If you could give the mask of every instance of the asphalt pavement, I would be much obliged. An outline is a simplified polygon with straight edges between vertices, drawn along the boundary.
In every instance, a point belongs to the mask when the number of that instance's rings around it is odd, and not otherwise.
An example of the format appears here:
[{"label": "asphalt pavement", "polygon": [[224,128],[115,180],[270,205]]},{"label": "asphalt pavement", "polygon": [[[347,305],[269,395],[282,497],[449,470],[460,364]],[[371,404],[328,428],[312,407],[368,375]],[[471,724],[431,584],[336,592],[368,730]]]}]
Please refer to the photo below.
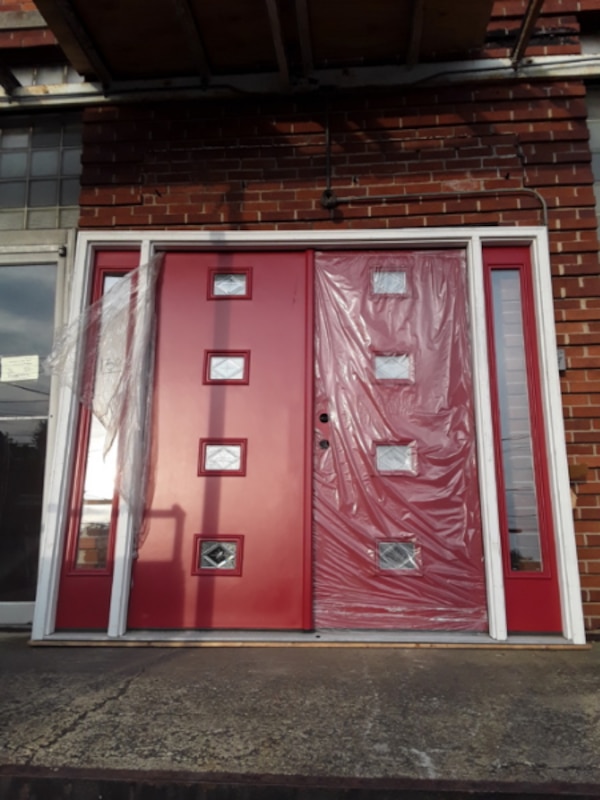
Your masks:
[{"label": "asphalt pavement", "polygon": [[586,650],[245,647],[176,648],[136,647],[30,647],[24,634],[0,634],[0,796],[11,800],[61,798],[220,798],[381,797],[470,797],[490,795],[600,797],[600,643]]}]

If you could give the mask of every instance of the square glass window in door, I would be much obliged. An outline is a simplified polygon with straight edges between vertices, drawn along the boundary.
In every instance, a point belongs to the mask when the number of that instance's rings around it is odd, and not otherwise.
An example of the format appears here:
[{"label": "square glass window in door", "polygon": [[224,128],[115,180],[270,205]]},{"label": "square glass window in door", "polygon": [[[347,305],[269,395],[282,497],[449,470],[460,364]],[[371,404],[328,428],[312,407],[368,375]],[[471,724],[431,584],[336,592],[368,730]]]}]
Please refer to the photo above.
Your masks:
[{"label": "square glass window in door", "polygon": [[247,385],[249,381],[249,373],[250,355],[249,351],[205,351],[204,384],[232,384]]},{"label": "square glass window in door", "polygon": [[414,541],[403,540],[399,539],[382,539],[377,542],[377,566],[379,570],[389,573],[400,572],[414,574],[421,574],[421,556],[420,549]]},{"label": "square glass window in door", "polygon": [[242,575],[243,545],[244,537],[240,535],[220,536],[212,537],[199,534],[194,538],[194,565],[192,571],[192,575],[217,575],[227,577]]},{"label": "square glass window in door", "polygon": [[401,382],[405,383],[414,381],[414,365],[412,356],[408,354],[375,354],[373,364],[374,374],[376,382]]},{"label": "square glass window in door", "polygon": [[407,296],[407,274],[405,270],[387,268],[385,269],[373,269],[371,272],[371,291],[373,295]]},{"label": "square glass window in door", "polygon": [[248,268],[237,268],[234,270],[229,270],[218,268],[208,269],[208,276],[209,282],[208,289],[208,299],[217,300],[238,299],[251,299],[252,295],[252,271],[249,266]]},{"label": "square glass window in door", "polygon": [[377,473],[385,475],[416,474],[416,449],[414,441],[413,443],[380,443],[375,445],[375,462]]},{"label": "square glass window in door", "polygon": [[246,451],[247,439],[201,439],[198,470],[198,476],[242,476],[246,474]]}]

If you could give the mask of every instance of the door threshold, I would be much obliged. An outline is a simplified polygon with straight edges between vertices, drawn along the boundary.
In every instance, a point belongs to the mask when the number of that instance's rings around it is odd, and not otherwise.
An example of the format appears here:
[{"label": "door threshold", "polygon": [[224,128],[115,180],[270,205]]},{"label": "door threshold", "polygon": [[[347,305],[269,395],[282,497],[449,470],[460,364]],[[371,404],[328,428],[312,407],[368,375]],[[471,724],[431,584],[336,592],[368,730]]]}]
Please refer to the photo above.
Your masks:
[{"label": "door threshold", "polygon": [[119,637],[111,637],[102,632],[61,632],[52,634],[42,640],[30,640],[31,646],[93,646],[166,647],[350,647],[377,648],[520,649],[590,649],[590,644],[576,644],[558,635],[513,635],[502,641],[496,640],[487,634],[443,632],[351,631],[304,632],[266,631],[170,631],[140,630],[128,632]]}]

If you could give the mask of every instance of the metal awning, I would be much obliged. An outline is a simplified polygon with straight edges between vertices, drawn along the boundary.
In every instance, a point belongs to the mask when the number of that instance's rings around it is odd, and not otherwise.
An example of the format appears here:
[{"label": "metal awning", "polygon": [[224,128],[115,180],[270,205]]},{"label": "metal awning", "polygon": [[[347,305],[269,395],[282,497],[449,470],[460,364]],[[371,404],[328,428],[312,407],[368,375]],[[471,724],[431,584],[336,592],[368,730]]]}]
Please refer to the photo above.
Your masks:
[{"label": "metal awning", "polygon": [[265,79],[280,92],[310,87],[311,82],[323,84],[322,75],[326,73],[328,85],[346,85],[347,72],[375,68],[383,76],[386,69],[413,68],[419,64],[469,59],[482,48],[494,0],[306,0],[121,0],[37,0],[36,4],[72,65],[90,81],[99,81],[106,88],[197,82],[204,87],[243,85],[248,91],[265,86]]}]

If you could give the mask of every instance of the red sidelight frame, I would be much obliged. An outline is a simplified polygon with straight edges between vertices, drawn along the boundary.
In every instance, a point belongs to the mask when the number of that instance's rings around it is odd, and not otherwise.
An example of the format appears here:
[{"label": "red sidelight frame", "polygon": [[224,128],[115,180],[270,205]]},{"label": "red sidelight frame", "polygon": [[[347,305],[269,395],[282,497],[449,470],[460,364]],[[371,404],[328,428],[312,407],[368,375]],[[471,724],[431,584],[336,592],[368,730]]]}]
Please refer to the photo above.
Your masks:
[{"label": "red sidelight frame", "polygon": [[304,540],[303,587],[303,631],[312,631],[314,627],[314,565],[313,501],[314,489],[314,469],[313,465],[314,441],[314,432],[318,426],[316,419],[315,386],[315,251],[309,248],[305,254],[306,298],[305,321],[305,351],[306,355],[305,380],[305,421],[304,474],[304,517],[306,524]]},{"label": "red sidelight frame", "polygon": [[[509,632],[548,633],[560,633],[562,629],[560,598],[556,562],[555,539],[550,490],[550,484],[541,387],[541,377],[531,259],[529,247],[492,247],[483,250],[485,298],[493,430],[499,517],[501,532],[507,623]],[[494,331],[494,316],[492,292],[492,274],[496,271],[510,271],[519,273],[521,296],[521,311],[529,403],[529,420],[532,442],[533,467],[536,495],[542,571],[512,571],[510,560],[510,549],[502,451],[498,369]]]},{"label": "red sidelight frame", "polygon": [[[112,503],[106,567],[95,569],[77,568],[75,562],[78,545],[92,414],[88,408],[81,406],[77,425],[75,459],[69,499],[69,512],[62,563],[56,621],[56,630],[74,629],[105,630],[108,625],[113,569],[115,536],[118,511],[118,498],[116,487]],[[95,253],[93,277],[89,302],[93,303],[100,299],[105,278],[114,275],[124,275],[138,267],[140,255],[139,250],[108,250]],[[96,363],[86,361],[85,368],[88,375],[95,371]]]}]

